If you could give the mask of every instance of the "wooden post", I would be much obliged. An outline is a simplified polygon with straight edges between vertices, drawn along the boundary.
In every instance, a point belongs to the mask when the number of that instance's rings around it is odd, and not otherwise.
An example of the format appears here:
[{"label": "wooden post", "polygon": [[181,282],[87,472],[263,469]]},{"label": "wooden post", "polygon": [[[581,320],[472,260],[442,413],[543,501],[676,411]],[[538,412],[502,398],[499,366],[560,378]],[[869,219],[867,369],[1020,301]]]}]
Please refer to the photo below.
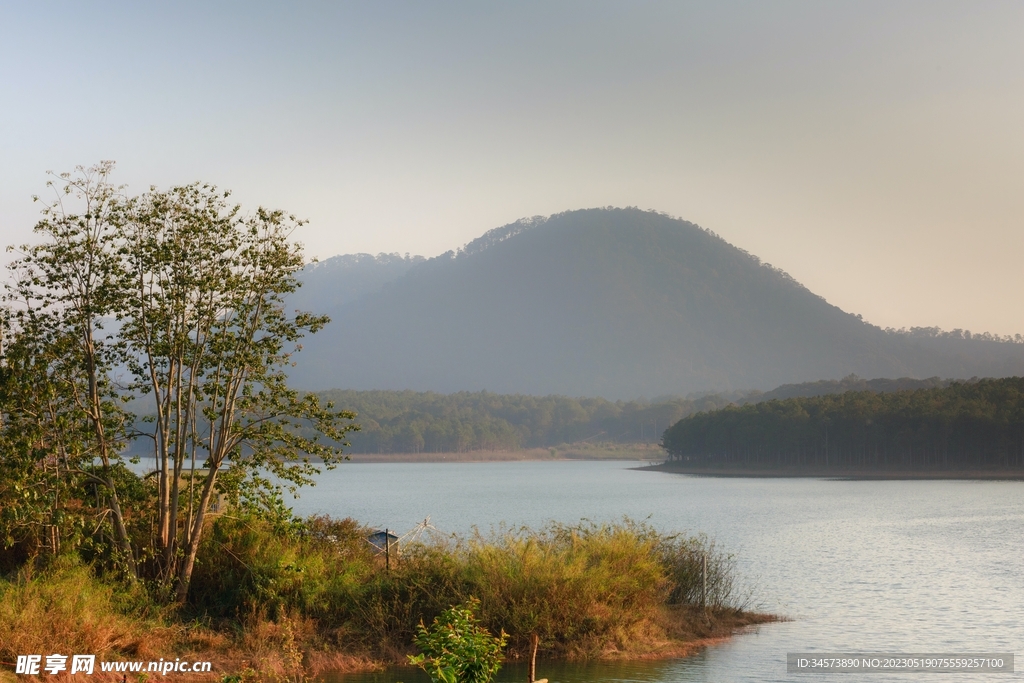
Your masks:
[{"label": "wooden post", "polygon": [[531,635],[531,657],[528,674],[528,683],[535,683],[535,671],[536,657],[539,641],[539,636],[535,633]]},{"label": "wooden post", "polygon": [[390,569],[390,535],[389,530],[387,527],[385,530],[385,544],[386,556],[385,554],[386,562],[386,570],[389,571]]}]

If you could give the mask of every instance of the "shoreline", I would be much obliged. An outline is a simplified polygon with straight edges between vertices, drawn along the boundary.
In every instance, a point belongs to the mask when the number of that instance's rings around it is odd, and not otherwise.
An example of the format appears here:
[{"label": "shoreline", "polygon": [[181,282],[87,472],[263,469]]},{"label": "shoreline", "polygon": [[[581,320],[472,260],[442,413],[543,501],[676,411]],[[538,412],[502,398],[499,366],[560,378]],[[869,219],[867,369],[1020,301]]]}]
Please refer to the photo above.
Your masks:
[{"label": "shoreline", "polygon": [[[734,637],[752,633],[762,625],[791,621],[786,616],[727,608],[719,610],[690,607],[665,608],[662,625],[665,630],[661,637],[635,643],[638,647],[627,649],[609,648],[593,656],[575,657],[554,656],[540,658],[538,662],[541,666],[546,663],[601,663],[669,660],[689,657],[708,647],[726,642]],[[175,679],[182,683],[222,681],[230,676],[257,683],[264,679],[260,674],[270,674],[273,681],[296,674],[288,671],[288,652],[280,652],[272,646],[261,654],[247,651],[237,643],[226,643],[222,633],[201,628],[194,636],[197,641],[207,640],[206,647],[179,649],[163,652],[164,656],[196,661],[209,661],[213,666],[210,672],[177,674]],[[301,654],[301,676],[307,680],[323,680],[325,676],[382,672],[394,669],[412,669],[405,659],[406,652],[395,652],[390,659],[380,659],[361,651],[306,649],[302,647],[290,653]],[[98,683],[121,683],[123,673],[96,671],[91,677]],[[5,668],[0,668],[0,683],[17,683],[20,677]],[[505,657],[503,665],[524,665],[527,659],[512,652]],[[161,652],[147,651],[145,655],[134,657],[135,661],[155,660]],[[114,656],[109,661],[132,661],[122,656]]]},{"label": "shoreline", "polygon": [[425,453],[349,453],[350,460],[345,462],[353,464],[380,463],[426,463],[548,461],[552,462],[579,461],[627,461],[656,463],[664,460],[664,450],[653,444],[596,445],[582,444],[564,444],[557,447],[507,450]]},{"label": "shoreline", "polygon": [[[756,628],[768,624],[790,621],[788,617],[767,613],[727,609],[718,613],[710,611],[706,628],[699,633],[690,632],[663,640],[643,643],[649,647],[632,650],[607,650],[596,656],[583,658],[565,657],[544,657],[537,660],[540,665],[546,662],[569,663],[600,663],[665,660],[690,657],[707,647],[727,642],[734,637],[754,632]],[[401,656],[395,659],[375,659],[365,653],[337,651],[307,653],[306,669],[309,676],[320,679],[325,675],[381,672],[392,669],[416,669]],[[236,656],[227,658],[221,671],[213,673],[222,675],[228,670],[236,670],[243,661]],[[503,666],[525,664],[526,658],[513,655],[504,659]],[[692,612],[685,618],[694,624]],[[684,608],[683,613],[697,611]],[[212,680],[198,676],[195,680]],[[189,655],[198,657],[202,653],[193,653]]]},{"label": "shoreline", "polygon": [[907,470],[863,471],[855,470],[734,468],[720,469],[697,467],[664,461],[664,452],[659,446],[639,444],[607,447],[569,446],[502,451],[479,451],[432,453],[351,454],[348,464],[414,463],[464,463],[614,461],[638,463],[632,470],[673,473],[701,477],[734,478],[793,479],[799,478],[856,481],[942,480],[947,481],[1024,481],[1024,470],[939,470],[921,471]]},{"label": "shoreline", "polygon": [[798,470],[782,470],[747,468],[716,469],[696,467],[668,462],[632,468],[639,471],[653,471],[688,475],[701,477],[786,479],[803,478],[844,480],[853,481],[940,480],[989,481],[1024,481],[1024,472],[1017,470],[975,470],[889,471],[829,470],[818,469]]}]

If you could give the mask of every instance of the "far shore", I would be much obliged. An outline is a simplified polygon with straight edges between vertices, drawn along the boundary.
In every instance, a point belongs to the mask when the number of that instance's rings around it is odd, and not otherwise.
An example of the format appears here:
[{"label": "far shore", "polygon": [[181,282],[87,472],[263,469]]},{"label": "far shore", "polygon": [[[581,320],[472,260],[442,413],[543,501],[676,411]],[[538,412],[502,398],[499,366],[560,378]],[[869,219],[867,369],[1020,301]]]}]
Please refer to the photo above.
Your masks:
[{"label": "far shore", "polygon": [[917,471],[896,470],[870,471],[800,468],[785,469],[745,468],[715,469],[665,461],[665,450],[654,444],[573,444],[550,448],[541,448],[510,450],[490,450],[459,452],[386,453],[382,454],[358,453],[350,454],[351,464],[388,463],[470,463],[532,461],[624,461],[637,463],[636,470],[664,472],[706,477],[733,478],[774,478],[778,479],[801,478],[857,480],[1024,480],[1024,470],[939,470]]},{"label": "far shore", "polygon": [[661,447],[655,444],[577,444],[563,445],[557,447],[508,450],[484,450],[460,452],[384,453],[349,453],[350,463],[397,463],[480,462],[525,461],[617,460],[652,462],[664,462],[665,452]]},{"label": "far shore", "polygon": [[682,463],[664,462],[658,464],[642,466],[634,469],[645,471],[656,471],[707,477],[736,478],[803,478],[860,480],[1024,480],[1024,472],[1017,470],[941,470],[911,471],[893,470],[871,471],[820,469],[779,469],[739,468],[717,469],[696,467]]}]

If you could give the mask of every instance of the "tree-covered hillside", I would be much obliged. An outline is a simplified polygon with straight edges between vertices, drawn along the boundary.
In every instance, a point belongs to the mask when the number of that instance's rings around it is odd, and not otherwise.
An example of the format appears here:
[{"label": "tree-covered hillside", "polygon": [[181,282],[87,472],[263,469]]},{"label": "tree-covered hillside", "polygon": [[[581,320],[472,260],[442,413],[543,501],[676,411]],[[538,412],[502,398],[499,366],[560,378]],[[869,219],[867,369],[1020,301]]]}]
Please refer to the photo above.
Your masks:
[{"label": "tree-covered hillside", "polygon": [[851,391],[840,394],[766,401],[686,416],[664,433],[664,446],[671,460],[702,468],[717,469],[733,468],[834,470],[838,471],[1024,469],[1024,377],[952,383],[944,387],[892,392]]},{"label": "tree-covered hillside", "polygon": [[952,382],[935,377],[923,379],[904,378],[892,379],[887,378],[865,379],[852,374],[840,380],[823,380],[794,384],[785,384],[767,392],[750,392],[737,398],[735,402],[740,405],[748,403],[791,398],[820,396],[828,394],[839,394],[852,391],[864,391],[880,393],[944,387]]},{"label": "tree-covered hillside", "polygon": [[487,233],[461,250],[419,263],[372,265],[378,281],[356,298],[337,302],[329,270],[314,271],[302,293],[304,308],[328,313],[333,322],[299,354],[292,378],[310,391],[337,387],[452,392],[485,390],[503,393],[582,395],[619,399],[706,391],[764,390],[780,384],[844,377],[851,373],[871,377],[958,377],[1024,375],[1024,345],[992,339],[887,332],[831,305],[783,273],[699,226],[658,213],[631,209],[592,209],[521,221]]}]

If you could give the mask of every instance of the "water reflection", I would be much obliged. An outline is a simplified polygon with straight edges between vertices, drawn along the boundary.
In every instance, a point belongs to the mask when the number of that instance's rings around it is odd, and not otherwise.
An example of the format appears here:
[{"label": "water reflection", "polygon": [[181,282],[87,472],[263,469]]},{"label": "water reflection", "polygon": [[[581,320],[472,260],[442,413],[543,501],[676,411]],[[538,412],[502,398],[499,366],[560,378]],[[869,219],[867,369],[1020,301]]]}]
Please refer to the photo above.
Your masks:
[{"label": "water reflection", "polygon": [[[538,660],[537,673],[538,678],[546,678],[552,683],[661,683],[667,681],[706,681],[705,652],[702,651],[690,657],[679,659],[620,662],[594,662],[574,663]],[[324,683],[430,683],[430,677],[421,669],[410,667],[396,667],[382,672],[355,674],[328,674],[323,677]],[[527,664],[518,662],[505,664],[495,679],[495,683],[524,683],[527,679]]]}]

